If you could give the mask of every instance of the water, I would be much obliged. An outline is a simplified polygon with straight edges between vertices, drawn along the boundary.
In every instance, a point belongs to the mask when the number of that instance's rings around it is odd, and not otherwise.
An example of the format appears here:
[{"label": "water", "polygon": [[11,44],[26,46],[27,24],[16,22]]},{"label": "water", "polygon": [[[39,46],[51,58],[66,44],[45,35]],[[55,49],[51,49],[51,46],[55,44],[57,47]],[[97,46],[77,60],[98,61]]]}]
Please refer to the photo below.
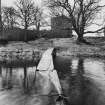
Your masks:
[{"label": "water", "polygon": [[[54,60],[55,69],[59,72],[58,73],[60,80],[62,86],[63,92],[66,98],[66,104],[69,105],[105,105],[105,60],[96,58],[82,58],[60,57],[56,57]],[[35,71],[36,67],[34,63],[33,67],[32,65],[27,67],[24,65],[19,67],[19,64],[16,68],[16,66],[9,65],[8,67],[3,65],[0,66],[0,105],[55,105],[55,101],[57,97],[58,96],[53,96],[45,94],[50,92],[47,91],[52,90],[53,95],[54,94],[56,94],[54,88],[51,83],[48,84],[52,86],[49,86],[48,88],[45,92],[45,90],[43,91],[44,84],[40,85],[39,82],[42,78],[37,76]],[[50,90],[49,87],[51,88]]]}]

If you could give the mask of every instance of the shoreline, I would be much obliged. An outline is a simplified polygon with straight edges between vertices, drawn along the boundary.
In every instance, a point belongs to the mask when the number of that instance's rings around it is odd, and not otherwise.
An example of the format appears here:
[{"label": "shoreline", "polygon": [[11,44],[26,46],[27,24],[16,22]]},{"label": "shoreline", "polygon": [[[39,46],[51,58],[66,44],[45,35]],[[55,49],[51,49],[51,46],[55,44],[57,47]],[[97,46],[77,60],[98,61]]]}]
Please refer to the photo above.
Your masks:
[{"label": "shoreline", "polygon": [[0,62],[2,63],[6,63],[8,64],[10,62],[18,62],[23,61],[21,62],[27,61],[34,62],[38,62],[38,59],[39,61],[42,55],[45,50],[51,47],[53,47],[57,49],[57,55],[60,56],[64,56],[81,57],[85,57],[100,58],[104,59],[105,57],[105,48],[104,44],[103,46],[96,46],[84,45],[80,45],[76,44],[74,39],[70,38],[66,38],[52,39],[46,39],[42,38],[34,41],[31,41],[27,43],[23,42],[11,42],[5,46],[1,46],[0,49]]}]

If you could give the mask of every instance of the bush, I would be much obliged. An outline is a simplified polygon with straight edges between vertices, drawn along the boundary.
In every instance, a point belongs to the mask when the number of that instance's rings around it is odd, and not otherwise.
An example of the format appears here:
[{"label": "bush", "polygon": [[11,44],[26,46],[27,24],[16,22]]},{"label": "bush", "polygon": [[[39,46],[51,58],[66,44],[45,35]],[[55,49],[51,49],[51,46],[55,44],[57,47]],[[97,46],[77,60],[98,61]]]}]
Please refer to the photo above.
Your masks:
[{"label": "bush", "polygon": [[[14,28],[16,29],[12,29],[4,30],[3,32],[3,36],[5,36],[8,41],[24,41],[25,34],[25,30],[18,28]],[[37,37],[37,32],[32,30],[27,30],[27,34],[26,32],[27,37],[26,35],[27,41],[34,40],[39,37]]]}]

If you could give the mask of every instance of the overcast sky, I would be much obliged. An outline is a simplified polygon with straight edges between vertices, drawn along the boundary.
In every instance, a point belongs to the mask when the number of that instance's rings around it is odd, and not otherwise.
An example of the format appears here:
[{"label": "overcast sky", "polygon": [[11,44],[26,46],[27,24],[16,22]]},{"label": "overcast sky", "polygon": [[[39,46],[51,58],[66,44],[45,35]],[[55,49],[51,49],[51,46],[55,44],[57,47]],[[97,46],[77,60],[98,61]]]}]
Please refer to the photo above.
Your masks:
[{"label": "overcast sky", "polygon": [[[13,6],[15,1],[17,0],[1,0],[2,6]],[[33,0],[39,4],[41,4],[41,0]]]},{"label": "overcast sky", "polygon": [[[11,6],[15,4],[13,3],[17,0],[1,0],[2,4],[3,5],[7,6]],[[41,0],[33,0],[40,4],[41,2]],[[102,4],[105,4],[105,0],[102,0]]]}]

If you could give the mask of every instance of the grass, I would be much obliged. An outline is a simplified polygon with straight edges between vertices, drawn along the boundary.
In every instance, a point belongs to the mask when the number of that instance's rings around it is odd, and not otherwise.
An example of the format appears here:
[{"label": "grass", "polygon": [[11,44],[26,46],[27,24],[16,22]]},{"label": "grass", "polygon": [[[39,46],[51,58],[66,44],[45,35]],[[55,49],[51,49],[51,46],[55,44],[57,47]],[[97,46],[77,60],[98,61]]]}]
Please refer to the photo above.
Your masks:
[{"label": "grass", "polygon": [[93,43],[93,45],[79,44],[76,43],[76,39],[75,41],[73,38],[56,40],[55,38],[54,44],[55,42],[55,47],[58,47],[60,51],[59,50],[59,55],[68,56],[87,56],[98,57],[105,56],[105,42],[104,38],[105,40],[104,36],[103,38],[92,38],[94,37],[90,38],[88,38],[90,37],[86,38],[86,40],[92,43]]}]

